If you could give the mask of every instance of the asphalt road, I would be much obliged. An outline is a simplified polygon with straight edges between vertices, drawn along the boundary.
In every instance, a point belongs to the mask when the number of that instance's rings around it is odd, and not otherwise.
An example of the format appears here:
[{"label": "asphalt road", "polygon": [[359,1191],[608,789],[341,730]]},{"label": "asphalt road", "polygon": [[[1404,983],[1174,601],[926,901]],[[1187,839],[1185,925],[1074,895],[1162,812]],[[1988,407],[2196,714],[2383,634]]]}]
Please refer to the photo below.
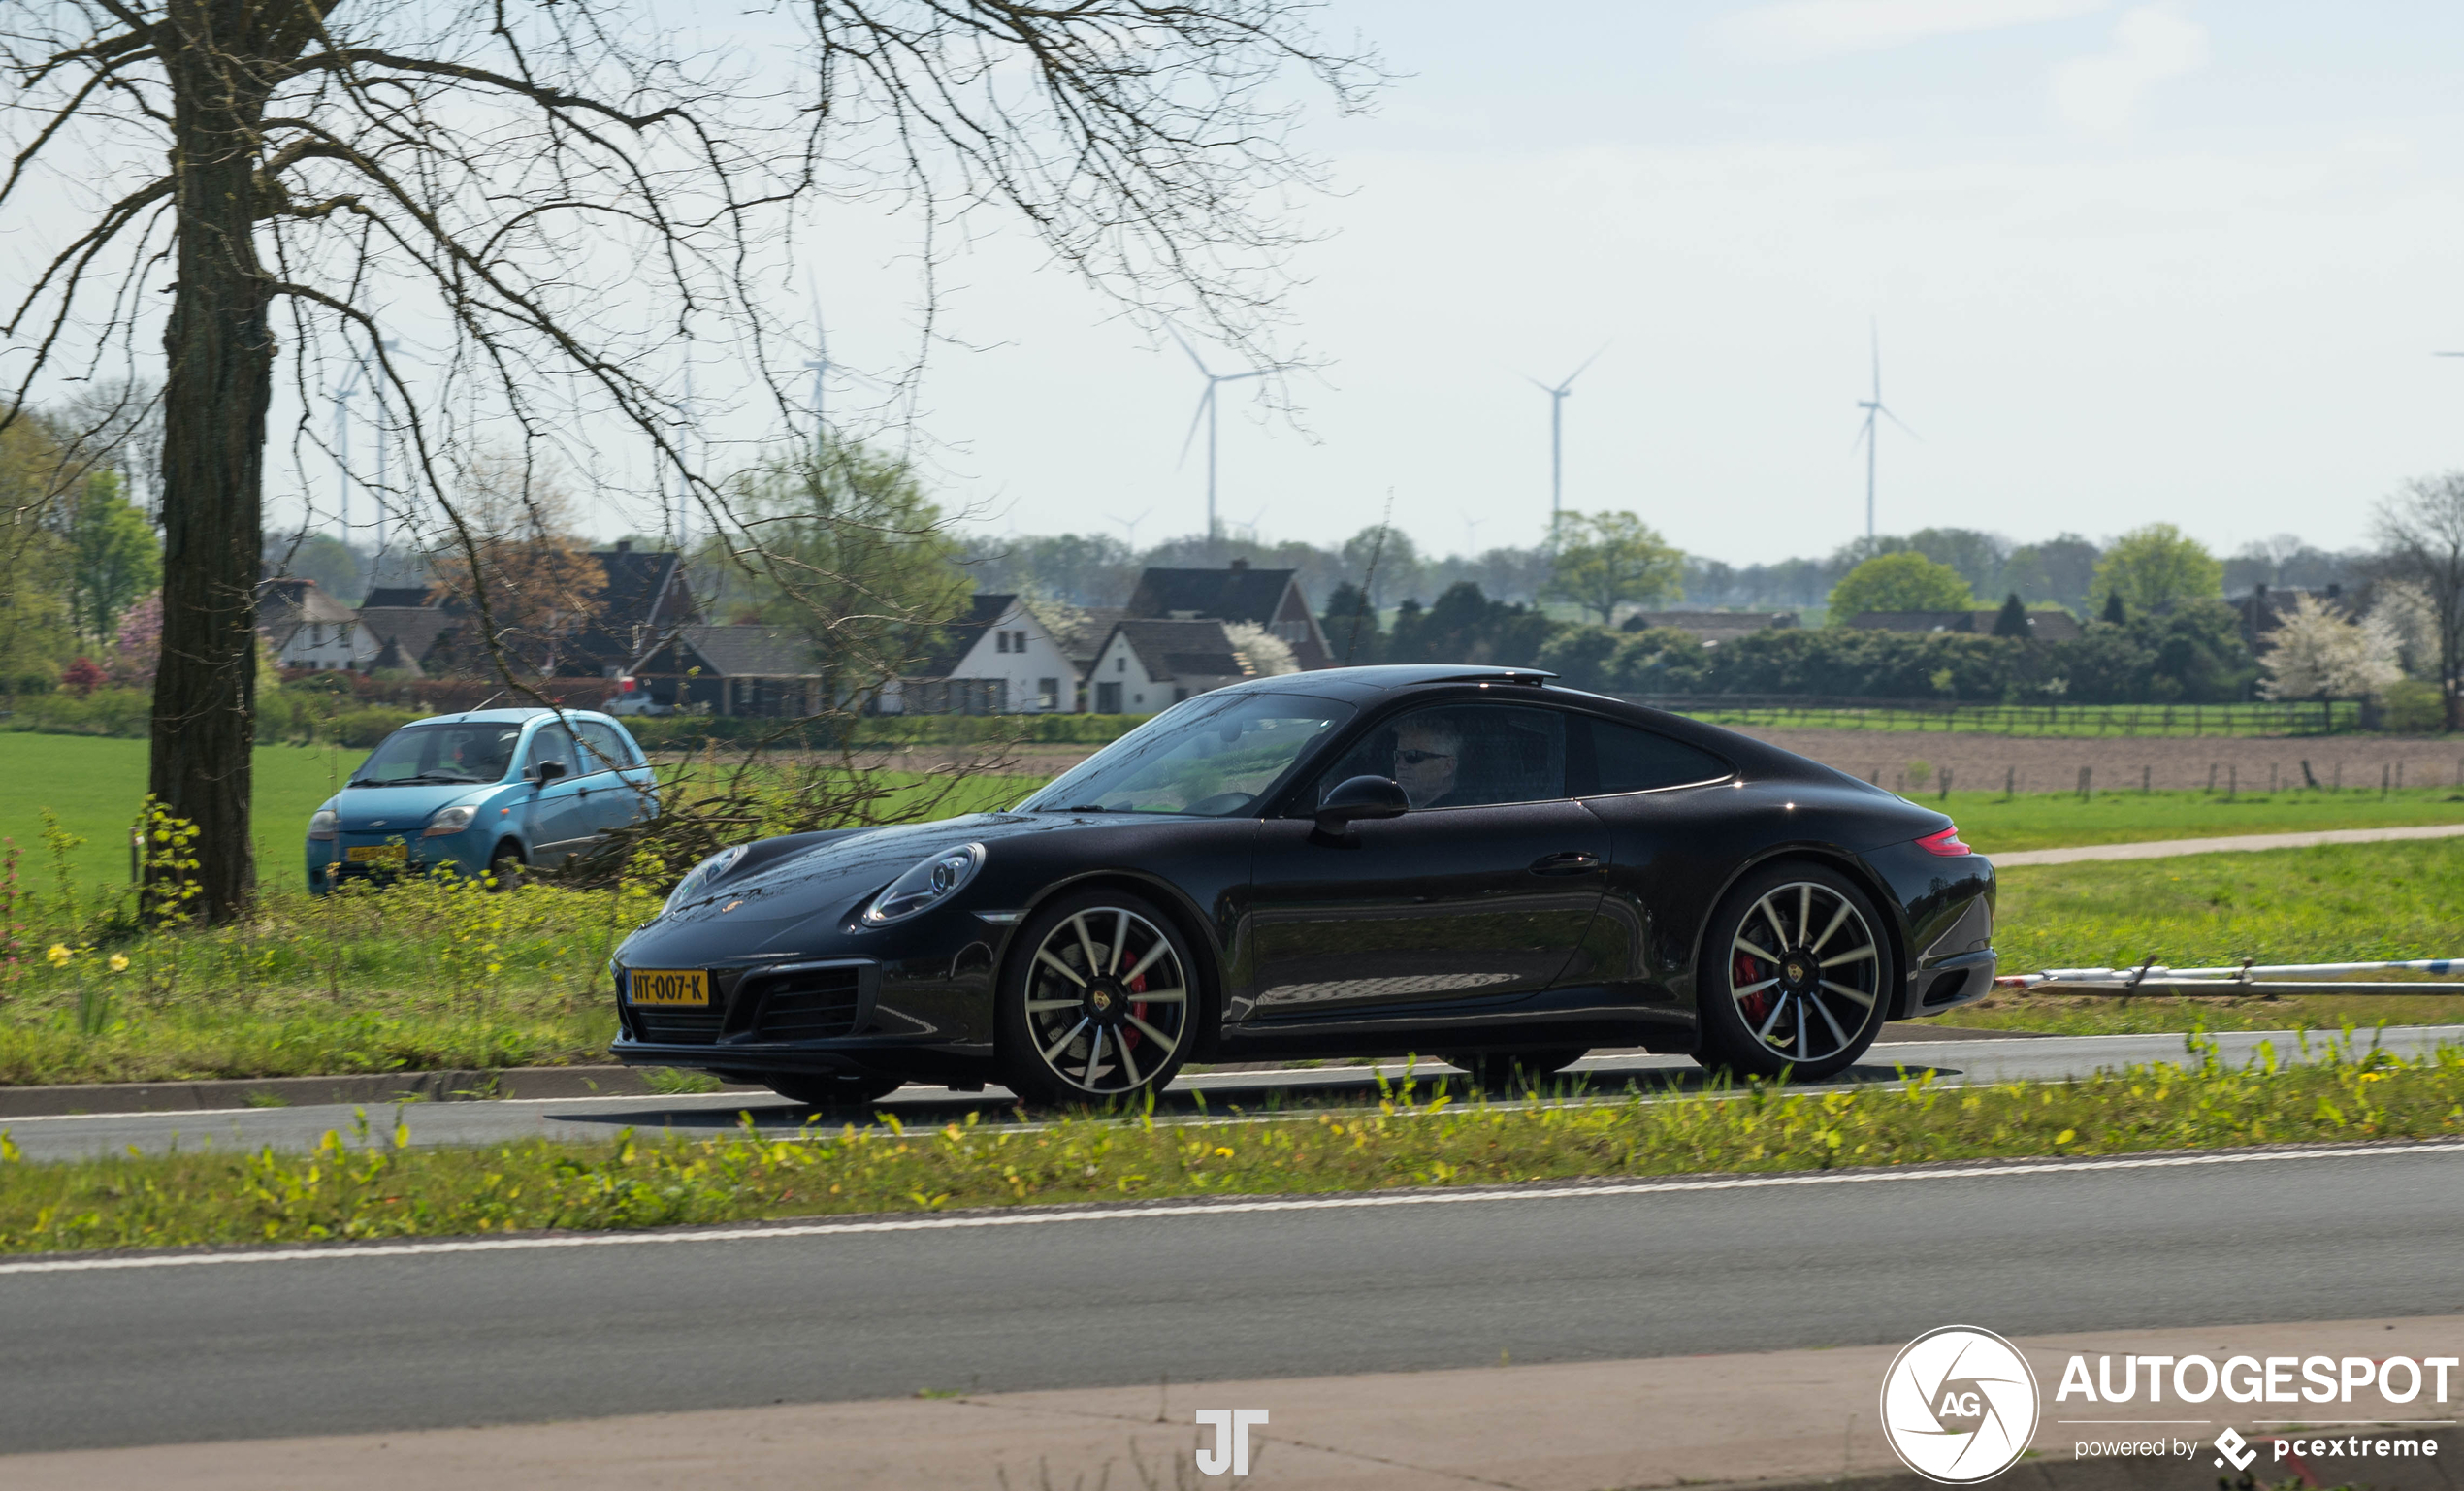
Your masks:
[{"label": "asphalt road", "polygon": [[[413,1104],[368,1110],[370,1122],[388,1132],[398,1111],[417,1145],[480,1144],[534,1137],[580,1140],[609,1137],[625,1127],[711,1134],[734,1129],[745,1113],[765,1130],[794,1129],[811,1112],[764,1092],[675,1097],[618,1097]],[[198,1113],[102,1115],[0,1120],[28,1158],[49,1159],[185,1147],[307,1150],[330,1130],[350,1131],[358,1111],[347,1105]],[[1902,1072],[1929,1070],[1947,1084],[2059,1078],[2141,1062],[2184,1060],[2185,1043],[2179,1034],[1915,1041],[1875,1046],[1863,1062],[1833,1080],[1834,1085],[1897,1081]],[[1375,1070],[1400,1080],[1406,1067],[1399,1064],[1199,1075],[1179,1080],[1158,1107],[1158,1116],[1195,1116],[1201,1093],[1208,1113],[1254,1112],[1281,1105],[1375,1103]],[[1006,1121],[1014,1116],[1014,1099],[999,1088],[961,1096],[942,1087],[911,1086],[878,1106],[909,1124],[945,1122],[974,1112],[985,1121]],[[1588,1075],[1592,1090],[1623,1091],[1630,1083],[1679,1090],[1701,1086],[1704,1075],[1688,1057],[1638,1055],[1591,1057],[1575,1069]],[[2266,1042],[2286,1060],[2298,1056],[2294,1036],[2263,1033],[2227,1033],[2217,1038],[2224,1057],[2239,1062]],[[2415,1052],[2464,1038],[2464,1026],[2392,1027],[2383,1039],[2390,1050]],[[833,1128],[864,1115],[828,1114],[822,1119]],[[1450,1074],[1452,1069],[1424,1060],[1421,1074]]]},{"label": "asphalt road", "polygon": [[2319,1155],[2091,1162],[1565,1188],[1412,1203],[1392,1196],[1003,1218],[910,1217],[905,1228],[594,1243],[584,1238],[500,1251],[448,1243],[83,1272],[0,1272],[0,1451],[359,1432],[889,1396],[1244,1378],[1891,1343],[1960,1320],[2016,1335],[2464,1312],[2464,1144]]}]

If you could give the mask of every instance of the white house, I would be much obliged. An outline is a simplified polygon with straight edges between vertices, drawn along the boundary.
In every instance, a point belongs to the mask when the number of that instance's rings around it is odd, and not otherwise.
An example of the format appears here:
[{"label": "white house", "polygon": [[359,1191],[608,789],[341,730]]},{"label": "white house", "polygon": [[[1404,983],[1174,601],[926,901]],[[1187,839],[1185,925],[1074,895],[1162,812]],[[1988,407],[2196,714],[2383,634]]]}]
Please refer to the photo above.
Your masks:
[{"label": "white house", "polygon": [[272,647],[279,667],[310,670],[365,669],[375,660],[383,645],[355,610],[323,591],[312,578],[285,577],[260,582],[257,600],[257,626]]},{"label": "white house", "polygon": [[1242,681],[1250,674],[1218,620],[1124,620],[1116,624],[1087,676],[1090,712],[1109,714],[1151,714],[1201,693]]},{"label": "white house", "polygon": [[968,616],[942,629],[946,643],[910,676],[888,685],[874,706],[881,713],[1062,713],[1076,709],[1077,667],[1047,627],[1014,594],[976,594]]}]

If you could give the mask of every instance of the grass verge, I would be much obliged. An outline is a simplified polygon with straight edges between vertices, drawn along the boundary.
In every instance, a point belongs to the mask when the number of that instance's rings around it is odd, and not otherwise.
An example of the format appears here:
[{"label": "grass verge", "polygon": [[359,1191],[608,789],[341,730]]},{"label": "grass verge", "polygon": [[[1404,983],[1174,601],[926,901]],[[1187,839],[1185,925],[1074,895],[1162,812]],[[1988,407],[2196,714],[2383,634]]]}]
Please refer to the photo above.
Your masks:
[{"label": "grass verge", "polygon": [[535,1141],[482,1149],[409,1150],[404,1127],[331,1134],[309,1154],[199,1152],[33,1165],[0,1135],[0,1251],[14,1252],[661,1226],[777,1217],[1200,1196],[1295,1194],[1706,1172],[1797,1171],[2051,1154],[2085,1155],[2269,1144],[2430,1138],[2464,1132],[2464,1049],[2401,1058],[2348,1034],[2310,1064],[2280,1066],[2272,1048],[2241,1067],[2217,1061],[2213,1044],[2193,1037],[2187,1065],[2149,1065],[2061,1084],[1945,1089],[1921,1077],[1895,1087],[1815,1091],[1755,1086],[1736,1093],[1545,1105],[1463,1105],[1405,1083],[1376,1110],[1195,1126],[1084,1117],[1030,1129],[955,1123],[932,1132],[892,1128],[698,1140],[626,1134],[595,1146]]},{"label": "grass verge", "polygon": [[2233,797],[2196,791],[2118,792],[2094,794],[2085,800],[2070,793],[2026,794],[2008,797],[1989,792],[1908,793],[1909,801],[1949,814],[1960,824],[1963,839],[1988,855],[2081,845],[2464,823],[2464,794],[2445,787],[2392,792],[2382,797],[2377,791],[2245,793]]}]

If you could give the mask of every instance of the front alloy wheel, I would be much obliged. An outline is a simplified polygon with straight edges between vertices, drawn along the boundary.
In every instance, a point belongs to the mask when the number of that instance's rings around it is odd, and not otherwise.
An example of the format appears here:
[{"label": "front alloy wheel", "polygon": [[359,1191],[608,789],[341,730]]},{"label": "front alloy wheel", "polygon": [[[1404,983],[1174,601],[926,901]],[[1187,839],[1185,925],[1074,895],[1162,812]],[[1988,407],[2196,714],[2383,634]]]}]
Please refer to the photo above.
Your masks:
[{"label": "front alloy wheel", "polygon": [[1119,1099],[1161,1086],[1181,1065],[1190,1044],[1197,1003],[1189,952],[1164,913],[1142,899],[1114,891],[1071,897],[1040,914],[1023,927],[1001,990],[999,1039],[1006,1085],[1024,1098],[1062,1102]]},{"label": "front alloy wheel", "polygon": [[1750,880],[1732,891],[1715,914],[1703,959],[1702,1011],[1705,1061],[1750,1075],[1822,1077],[1845,1068],[1868,1047],[1882,1024],[1891,958],[1869,902],[1847,879],[1819,866],[1792,864]]}]

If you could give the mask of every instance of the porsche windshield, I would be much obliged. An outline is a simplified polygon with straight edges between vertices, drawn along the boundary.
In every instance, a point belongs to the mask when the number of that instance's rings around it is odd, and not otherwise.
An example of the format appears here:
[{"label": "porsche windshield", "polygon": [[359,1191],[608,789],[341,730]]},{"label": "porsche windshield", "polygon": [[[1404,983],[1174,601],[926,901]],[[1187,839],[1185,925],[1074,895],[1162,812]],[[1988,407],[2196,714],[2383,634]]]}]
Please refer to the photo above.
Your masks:
[{"label": "porsche windshield", "polygon": [[1172,708],[1091,758],[1022,804],[1026,811],[1090,810],[1223,816],[1244,810],[1269,790],[1306,753],[1354,713],[1349,705],[1307,696],[1276,693],[1245,693],[1201,697]]}]

